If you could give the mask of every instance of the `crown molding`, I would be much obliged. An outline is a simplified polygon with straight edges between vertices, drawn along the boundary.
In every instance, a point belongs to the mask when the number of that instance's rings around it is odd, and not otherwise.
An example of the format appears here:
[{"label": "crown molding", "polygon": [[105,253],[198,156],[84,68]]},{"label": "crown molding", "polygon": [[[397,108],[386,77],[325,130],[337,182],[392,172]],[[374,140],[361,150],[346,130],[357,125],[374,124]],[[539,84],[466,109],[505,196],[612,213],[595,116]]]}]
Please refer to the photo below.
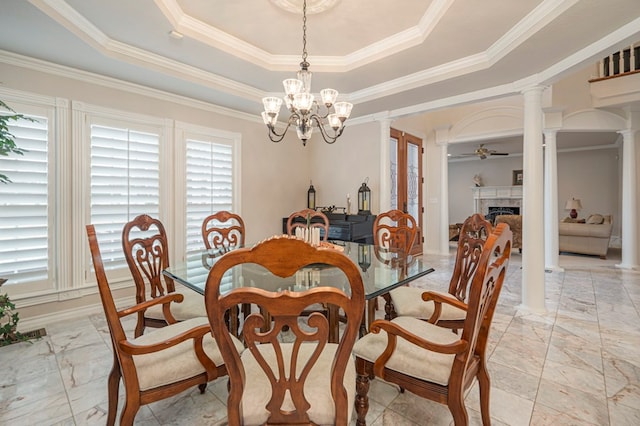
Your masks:
[{"label": "crown molding", "polygon": [[[274,55],[240,39],[230,35],[185,13],[176,0],[155,0],[156,5],[174,27],[179,32],[216,48],[271,71],[284,71],[297,68],[301,57],[295,55]],[[417,25],[381,40],[349,54],[342,56],[309,56],[309,62],[313,63],[314,70],[318,72],[346,72],[387,57],[420,44],[424,41],[455,0],[433,0]],[[41,1],[53,1],[51,0],[37,0]]]},{"label": "crown molding", "polygon": [[200,84],[245,99],[257,102],[264,96],[263,92],[255,88],[201,69],[187,65],[136,47],[111,39],[62,0],[30,0],[31,3],[67,29],[72,32],[106,56],[122,60],[128,63],[139,65],[188,81]]},{"label": "crown molding", "polygon": [[0,62],[10,65],[84,82],[148,97],[206,111],[242,120],[262,123],[262,119],[258,116],[205,102],[136,84],[56,64],[0,50]]}]

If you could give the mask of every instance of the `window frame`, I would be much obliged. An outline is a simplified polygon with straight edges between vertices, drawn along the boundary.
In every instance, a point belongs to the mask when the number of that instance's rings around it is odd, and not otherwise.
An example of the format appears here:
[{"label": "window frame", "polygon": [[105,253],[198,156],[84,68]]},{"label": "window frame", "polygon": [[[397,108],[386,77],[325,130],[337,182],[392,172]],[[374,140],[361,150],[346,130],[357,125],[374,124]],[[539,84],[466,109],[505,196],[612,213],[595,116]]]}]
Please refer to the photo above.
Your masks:
[{"label": "window frame", "polygon": [[43,279],[14,284],[10,280],[1,288],[15,301],[36,297],[40,301],[47,299],[58,290],[59,285],[66,277],[67,270],[59,264],[63,261],[59,255],[64,248],[59,236],[65,232],[65,223],[62,219],[64,208],[64,200],[60,200],[59,184],[63,167],[57,167],[61,158],[66,150],[56,142],[62,140],[59,122],[66,119],[65,108],[68,102],[64,99],[31,94],[12,90],[0,89],[0,95],[5,103],[18,113],[27,116],[39,116],[47,119],[47,251],[47,277]]},{"label": "window frame", "polygon": [[172,237],[171,259],[185,261],[187,257],[186,238],[185,232],[187,219],[187,194],[186,190],[187,180],[187,158],[186,154],[187,140],[194,140],[232,146],[232,211],[242,216],[241,199],[241,144],[242,138],[240,133],[227,131],[176,121],[174,138],[175,142],[175,182],[174,203],[175,231]]},{"label": "window frame", "polygon": [[[171,205],[172,171],[170,161],[172,157],[172,120],[118,110],[72,101],[72,118],[75,140],[74,163],[78,165],[73,182],[73,188],[76,217],[81,218],[75,226],[74,251],[73,258],[76,263],[74,270],[78,274],[74,281],[88,287],[94,287],[96,283],[87,243],[85,226],[91,221],[91,125],[99,125],[157,134],[159,139],[158,156],[159,189],[158,214],[169,234],[171,227]],[[108,270],[107,275],[112,288],[120,288],[132,285],[131,275],[126,264],[121,267]]]}]

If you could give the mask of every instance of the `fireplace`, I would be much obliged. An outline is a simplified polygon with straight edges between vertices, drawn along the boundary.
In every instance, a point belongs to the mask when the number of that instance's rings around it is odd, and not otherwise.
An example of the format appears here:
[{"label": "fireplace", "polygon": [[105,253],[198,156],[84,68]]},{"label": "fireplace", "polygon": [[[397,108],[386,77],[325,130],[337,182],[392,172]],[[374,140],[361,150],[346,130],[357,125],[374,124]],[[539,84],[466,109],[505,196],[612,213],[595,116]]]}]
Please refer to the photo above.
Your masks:
[{"label": "fireplace", "polygon": [[522,186],[495,186],[491,187],[472,187],[474,202],[474,211],[479,213],[492,220],[499,214],[520,214],[522,207]]},{"label": "fireplace", "polygon": [[488,206],[488,212],[485,217],[493,223],[494,223],[496,216],[501,215],[520,215],[520,207],[514,206]]}]

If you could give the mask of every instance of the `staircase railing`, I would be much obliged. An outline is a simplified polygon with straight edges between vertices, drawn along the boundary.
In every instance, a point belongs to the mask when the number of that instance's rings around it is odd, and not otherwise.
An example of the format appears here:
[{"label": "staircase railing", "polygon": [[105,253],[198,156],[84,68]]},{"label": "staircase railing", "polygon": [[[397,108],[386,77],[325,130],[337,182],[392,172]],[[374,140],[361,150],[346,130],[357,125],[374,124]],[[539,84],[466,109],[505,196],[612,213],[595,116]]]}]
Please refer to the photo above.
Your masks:
[{"label": "staircase railing", "polygon": [[600,61],[598,61],[598,77],[589,81],[595,81],[601,79],[621,76],[626,74],[630,74],[640,72],[640,43],[635,43],[627,47],[604,58]]}]

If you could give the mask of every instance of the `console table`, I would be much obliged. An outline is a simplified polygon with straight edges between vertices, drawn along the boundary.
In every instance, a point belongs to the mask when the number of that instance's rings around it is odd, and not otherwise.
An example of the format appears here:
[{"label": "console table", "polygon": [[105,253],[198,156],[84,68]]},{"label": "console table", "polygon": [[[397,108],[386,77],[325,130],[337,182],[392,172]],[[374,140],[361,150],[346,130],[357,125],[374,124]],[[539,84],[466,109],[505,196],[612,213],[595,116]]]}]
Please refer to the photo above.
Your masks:
[{"label": "console table", "polygon": [[[373,244],[373,225],[376,215],[354,215],[330,213],[326,215],[329,220],[329,240],[336,240],[358,242],[362,243]],[[288,218],[283,218],[283,233],[287,234],[287,222]],[[302,223],[305,220],[301,218],[296,218],[294,222]],[[311,222],[319,222],[321,218],[314,218]],[[321,238],[324,237],[324,230],[321,228]]]}]

